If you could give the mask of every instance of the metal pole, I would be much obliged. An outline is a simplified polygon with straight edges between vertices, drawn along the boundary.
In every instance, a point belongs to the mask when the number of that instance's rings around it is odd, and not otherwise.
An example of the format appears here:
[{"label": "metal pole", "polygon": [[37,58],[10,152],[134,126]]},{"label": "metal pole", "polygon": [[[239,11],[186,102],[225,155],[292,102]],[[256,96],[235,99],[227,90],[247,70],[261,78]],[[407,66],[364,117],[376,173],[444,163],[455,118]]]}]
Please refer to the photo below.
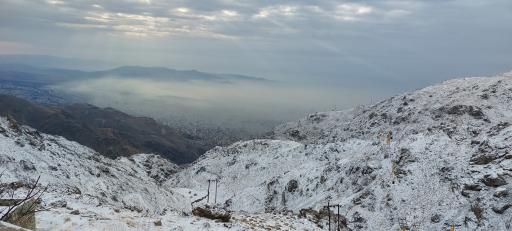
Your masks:
[{"label": "metal pole", "polygon": [[340,206],[338,203],[337,208],[337,230],[339,231],[340,229],[340,216],[339,214]]},{"label": "metal pole", "polygon": [[217,186],[218,180],[215,180],[215,198],[214,201],[216,205],[217,191]]},{"label": "metal pole", "polygon": [[207,199],[207,203],[209,203],[210,188],[210,180],[208,180],[208,186]]},{"label": "metal pole", "polygon": [[330,202],[328,201],[327,209],[328,215],[328,223],[329,231],[331,231],[331,223],[330,208]]}]

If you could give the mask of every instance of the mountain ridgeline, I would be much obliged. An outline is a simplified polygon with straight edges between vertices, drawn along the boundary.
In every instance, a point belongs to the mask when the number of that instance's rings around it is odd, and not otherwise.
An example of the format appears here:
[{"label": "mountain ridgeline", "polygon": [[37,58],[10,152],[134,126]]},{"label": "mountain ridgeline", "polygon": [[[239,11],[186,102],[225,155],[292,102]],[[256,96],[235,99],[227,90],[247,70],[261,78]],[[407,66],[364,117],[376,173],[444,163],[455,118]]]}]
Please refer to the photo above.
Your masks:
[{"label": "mountain ridgeline", "polygon": [[39,105],[10,95],[0,95],[0,116],[10,117],[19,123],[27,125],[45,133],[62,136],[69,140],[75,141],[91,148],[106,156],[111,157],[127,156],[140,153],[156,153],[178,164],[191,163],[209,148],[197,138],[164,125],[159,124],[155,120],[145,117],[135,117],[111,108],[101,108],[87,104],[73,104],[60,107],[51,107]]}]

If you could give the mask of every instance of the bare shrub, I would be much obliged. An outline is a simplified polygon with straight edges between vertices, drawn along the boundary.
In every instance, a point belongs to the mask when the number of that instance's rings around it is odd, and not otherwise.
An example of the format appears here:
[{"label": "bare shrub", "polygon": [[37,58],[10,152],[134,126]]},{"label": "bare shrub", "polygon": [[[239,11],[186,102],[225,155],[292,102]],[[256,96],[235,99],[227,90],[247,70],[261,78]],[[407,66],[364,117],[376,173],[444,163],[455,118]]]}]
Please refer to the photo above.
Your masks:
[{"label": "bare shrub", "polygon": [[[32,183],[15,182],[9,183],[0,183],[0,209],[0,220],[6,222],[20,226],[24,228],[35,229],[35,213],[44,210],[40,208],[41,195],[43,195],[47,188],[40,185],[40,176]],[[22,198],[16,198],[15,192],[22,187],[28,188],[27,190]],[[0,180],[1,178],[3,174],[0,174]]]}]

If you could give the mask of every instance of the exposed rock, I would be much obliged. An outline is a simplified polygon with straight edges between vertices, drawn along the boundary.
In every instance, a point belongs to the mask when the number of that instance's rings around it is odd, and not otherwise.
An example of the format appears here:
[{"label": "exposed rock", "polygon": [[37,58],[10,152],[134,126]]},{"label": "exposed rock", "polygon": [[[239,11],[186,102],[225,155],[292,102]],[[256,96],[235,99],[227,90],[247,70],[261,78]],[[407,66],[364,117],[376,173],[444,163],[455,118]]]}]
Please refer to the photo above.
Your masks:
[{"label": "exposed rock", "polygon": [[470,197],[470,193],[466,190],[461,190],[461,195],[465,197]]},{"label": "exposed rock", "polygon": [[305,136],[300,134],[300,131],[298,130],[293,130],[289,132],[290,137],[295,138],[293,139],[301,140],[305,139]]},{"label": "exposed rock", "polygon": [[318,123],[322,121],[326,116],[325,114],[317,113],[309,115],[308,119],[313,122]]},{"label": "exposed rock", "polygon": [[499,189],[498,187],[493,195],[494,195],[494,196],[499,198],[508,196],[509,194],[509,192],[507,188],[501,187]]},{"label": "exposed rock", "polygon": [[471,116],[476,119],[482,119],[486,116],[485,115],[482,111],[482,109],[476,106],[466,105],[456,105],[454,106],[442,107],[438,110],[440,111],[447,114],[452,115],[458,115],[458,116],[462,115],[467,114]]},{"label": "exposed rock", "polygon": [[51,208],[63,208],[67,207],[67,202],[64,200],[58,200],[49,204]]},{"label": "exposed rock", "polygon": [[483,165],[491,163],[493,161],[498,158],[498,155],[493,148],[493,146],[492,148],[486,140],[485,142],[483,142],[479,143],[479,146],[477,150],[472,156],[470,160],[471,164],[479,165]]},{"label": "exposed rock", "polygon": [[214,220],[218,220],[224,222],[229,222],[231,218],[231,214],[227,211],[217,208],[206,205],[203,207],[197,207],[193,208],[192,213],[193,215],[210,219]]},{"label": "exposed rock", "polygon": [[96,167],[102,172],[106,174],[109,174],[110,172],[110,170],[107,166],[101,165]]},{"label": "exposed rock", "polygon": [[492,207],[492,209],[495,213],[499,214],[503,214],[506,210],[512,207],[512,204],[508,204],[498,207]]},{"label": "exposed rock", "polygon": [[484,165],[489,163],[498,158],[498,157],[496,154],[492,153],[479,153],[481,154],[474,155],[470,160],[472,164],[479,165]]},{"label": "exposed rock", "polygon": [[415,162],[415,160],[412,156],[410,150],[406,148],[401,148],[399,154],[395,159],[393,162],[392,171],[395,176],[399,178],[403,177],[408,174],[406,169],[405,171],[407,164]]},{"label": "exposed rock", "polygon": [[478,184],[464,184],[464,188],[465,190],[476,191],[481,191],[482,189],[482,187]]},{"label": "exposed rock", "polygon": [[326,182],[327,179],[323,174],[320,178],[320,183],[322,184]]},{"label": "exposed rock", "polygon": [[33,163],[25,160],[20,160],[19,163],[22,167],[24,170],[28,171],[32,171],[36,170],[36,169]]},{"label": "exposed rock", "polygon": [[57,171],[59,169],[55,166],[51,165],[47,167],[50,169],[49,170],[53,171]]},{"label": "exposed rock", "polygon": [[79,195],[82,194],[81,190],[79,190],[81,189],[75,186],[69,186],[67,187],[66,188],[66,193],[69,195],[75,194]]},{"label": "exposed rock", "polygon": [[507,159],[512,159],[512,153],[509,153],[505,155],[504,158]]},{"label": "exposed rock", "polygon": [[504,177],[499,175],[495,175],[487,174],[488,175],[484,175],[484,177],[481,181],[487,186],[492,187],[497,187],[502,186],[507,184],[507,182],[504,178]]},{"label": "exposed rock", "polygon": [[471,204],[471,210],[476,218],[479,223],[483,218],[484,208],[481,206],[479,202],[478,202]]},{"label": "exposed rock", "polygon": [[510,126],[510,123],[508,122],[500,122],[495,126],[489,129],[488,133],[490,136],[494,136],[499,134],[501,131]]},{"label": "exposed rock", "polygon": [[438,214],[436,214],[431,217],[431,222],[434,223],[438,223],[440,222],[441,216]]},{"label": "exposed rock", "polygon": [[298,187],[299,187],[298,182],[297,180],[290,180],[287,185],[287,191],[289,192],[293,192],[297,191]]},{"label": "exposed rock", "polygon": [[80,213],[80,211],[78,210],[74,210],[70,212],[70,214],[75,215],[79,215]]},{"label": "exposed rock", "polygon": [[162,220],[160,219],[155,221],[154,220],[154,225],[157,226],[162,226]]}]

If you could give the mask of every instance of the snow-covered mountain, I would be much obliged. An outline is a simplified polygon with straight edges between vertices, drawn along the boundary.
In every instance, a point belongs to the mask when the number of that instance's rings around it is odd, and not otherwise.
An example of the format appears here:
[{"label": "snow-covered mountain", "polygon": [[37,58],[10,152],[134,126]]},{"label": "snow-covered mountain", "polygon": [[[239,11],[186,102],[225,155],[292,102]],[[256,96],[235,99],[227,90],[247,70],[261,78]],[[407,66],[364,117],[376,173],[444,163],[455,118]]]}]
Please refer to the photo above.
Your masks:
[{"label": "snow-covered mountain", "polygon": [[453,225],[456,230],[512,230],[512,73],[499,76],[458,79],[393,97],[371,106],[354,108],[350,110],[316,113],[300,120],[277,127],[269,138],[236,143],[228,147],[218,147],[211,150],[189,167],[170,179],[168,187],[184,187],[206,192],[207,179],[219,179],[219,200],[227,202],[233,210],[255,212],[290,210],[296,211],[310,207],[319,209],[328,203],[342,205],[341,213],[347,217],[348,227],[354,230],[397,230],[401,227],[408,227],[414,230],[447,230]]},{"label": "snow-covered mountain", "polygon": [[[83,146],[60,137],[43,134],[0,117],[0,172],[4,172],[1,182],[26,182],[41,176],[41,183],[50,186],[42,201],[52,209],[37,214],[38,225],[43,230],[289,230],[322,230],[314,222],[296,215],[300,210],[311,208],[319,211],[328,203],[341,205],[340,210],[350,230],[397,230],[401,227],[411,230],[448,230],[452,225],[457,230],[512,230],[512,93],[512,72],[501,76],[458,79],[400,95],[370,106],[362,106],[350,110],[316,113],[298,121],[278,126],[267,138],[236,143],[226,147],[215,147],[188,167],[179,167],[155,155],[141,154],[128,158],[108,159]],[[218,223],[189,215],[191,202],[206,195],[208,183],[211,179],[219,179],[217,202],[234,211],[231,224]],[[162,221],[163,226],[154,226],[153,221]],[[211,197],[215,197],[212,184]]]}]

